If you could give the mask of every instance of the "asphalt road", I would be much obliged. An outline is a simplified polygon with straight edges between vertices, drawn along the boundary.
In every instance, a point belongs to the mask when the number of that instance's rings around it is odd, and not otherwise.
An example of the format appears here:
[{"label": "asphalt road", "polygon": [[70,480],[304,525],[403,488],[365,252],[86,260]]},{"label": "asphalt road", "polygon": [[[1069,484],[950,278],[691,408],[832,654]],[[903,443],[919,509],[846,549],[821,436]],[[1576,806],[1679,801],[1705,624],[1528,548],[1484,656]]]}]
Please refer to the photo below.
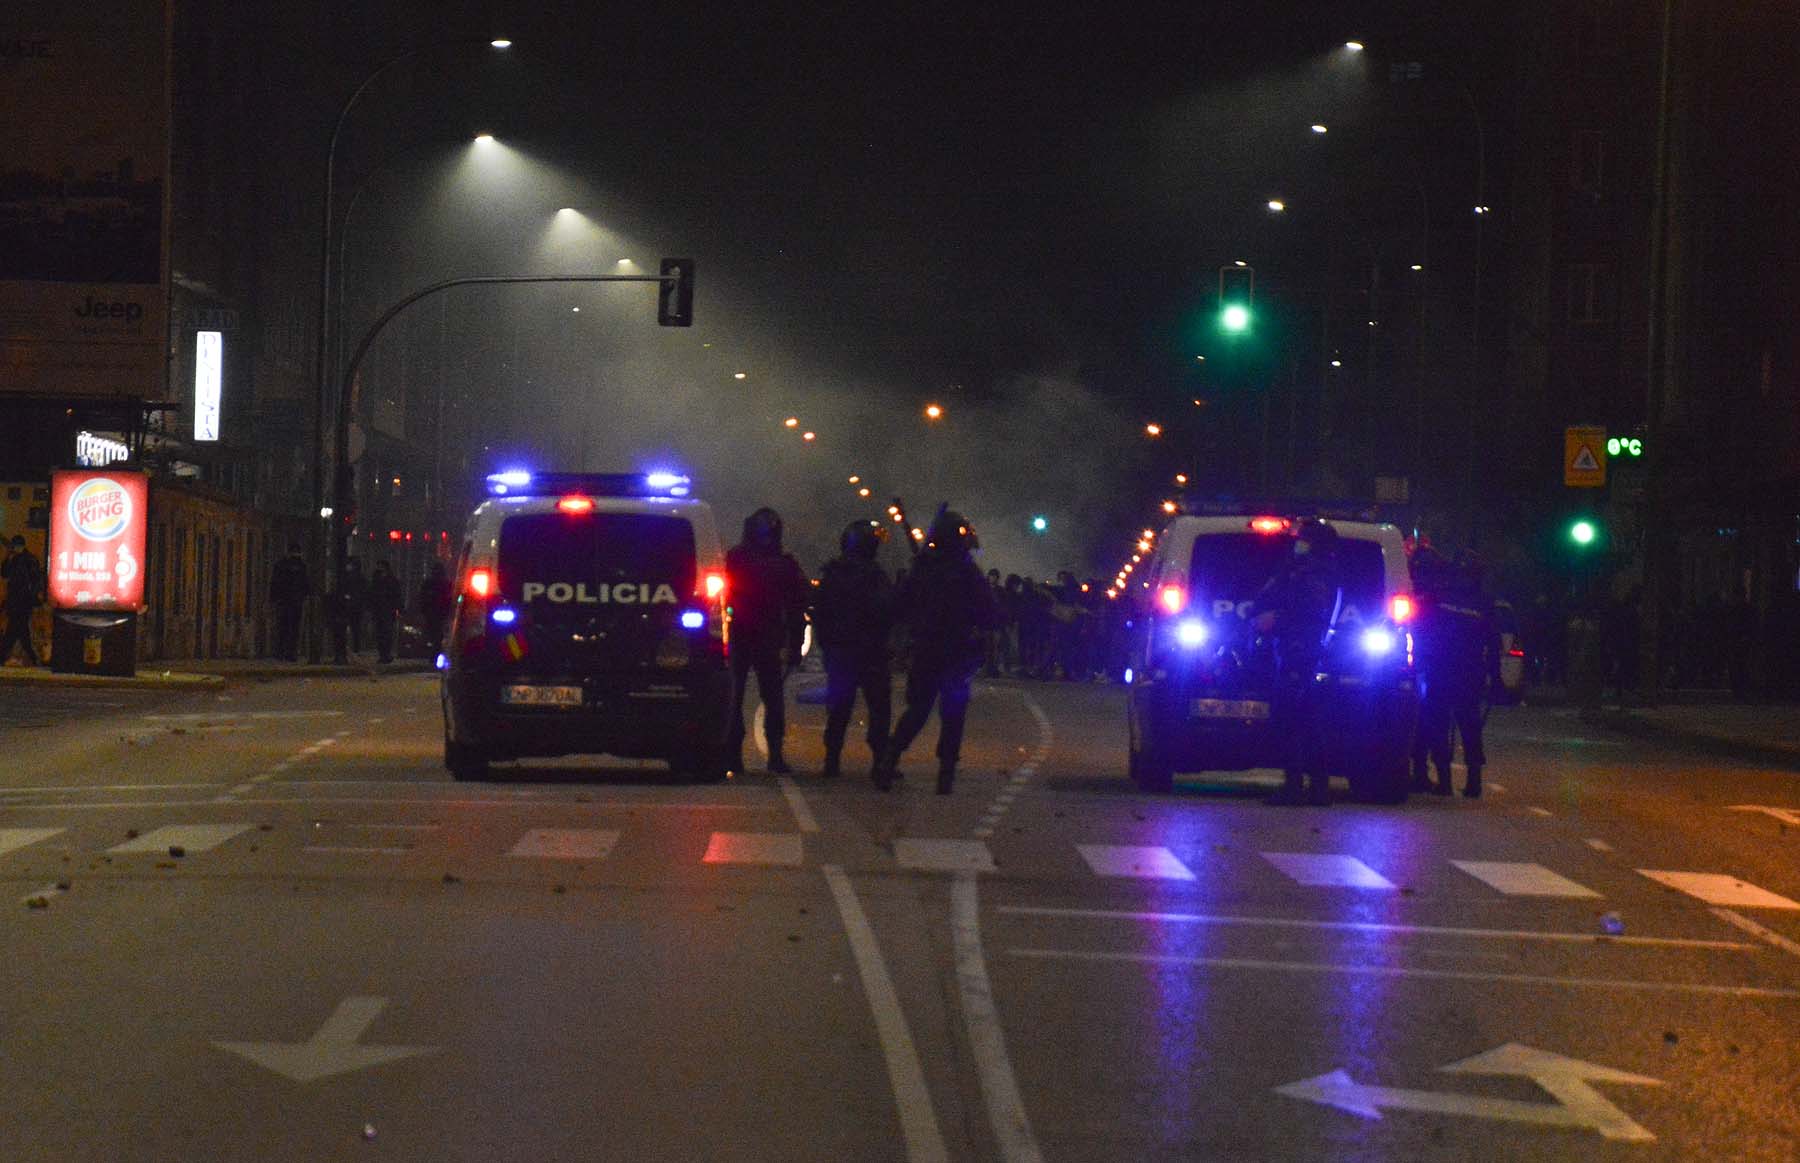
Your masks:
[{"label": "asphalt road", "polygon": [[280,680],[191,693],[0,689],[0,945],[7,953],[0,1028],[10,1086],[0,1120],[7,1161],[445,1159],[1794,1159],[1800,1155],[1800,778],[1599,734],[1552,710],[1496,711],[1487,798],[1277,809],[1260,803],[1272,772],[1145,797],[1125,782],[1121,692],[1103,687],[996,682],[979,690],[957,794],[931,796],[931,732],[916,743],[901,791],[875,793],[855,742],[841,781],[818,778],[820,709],[795,710],[796,776],[689,785],[639,763],[503,765],[495,783],[456,785],[442,771],[434,679],[404,675],[362,680]]}]

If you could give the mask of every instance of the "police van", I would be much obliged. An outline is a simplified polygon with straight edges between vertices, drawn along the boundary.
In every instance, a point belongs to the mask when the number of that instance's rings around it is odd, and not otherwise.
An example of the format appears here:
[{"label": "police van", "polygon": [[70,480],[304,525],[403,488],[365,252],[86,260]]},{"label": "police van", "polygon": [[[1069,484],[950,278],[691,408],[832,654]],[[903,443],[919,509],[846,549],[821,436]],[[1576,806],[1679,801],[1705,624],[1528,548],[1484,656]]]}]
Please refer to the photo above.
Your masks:
[{"label": "police van", "polygon": [[[1259,592],[1289,564],[1302,522],[1317,513],[1259,509],[1177,516],[1156,538],[1154,551],[1139,576],[1145,605],[1135,615],[1128,686],[1130,775],[1146,791],[1169,791],[1176,773],[1280,767],[1288,754],[1287,725],[1275,722],[1277,670],[1272,647],[1248,618]],[[1337,535],[1334,570],[1337,594],[1321,660],[1307,696],[1310,750],[1323,770],[1346,779],[1358,797],[1381,802],[1402,801],[1408,792],[1410,749],[1418,711],[1410,629],[1414,607],[1402,533],[1393,524],[1334,517],[1325,521]]]},{"label": "police van", "polygon": [[438,659],[445,730],[445,765],[457,780],[487,778],[491,761],[579,754],[665,759],[676,772],[707,780],[723,778],[730,684],[724,553],[710,506],[692,497],[689,478],[672,473],[582,474],[511,471],[487,477],[488,497],[468,519],[455,572],[456,601]]}]

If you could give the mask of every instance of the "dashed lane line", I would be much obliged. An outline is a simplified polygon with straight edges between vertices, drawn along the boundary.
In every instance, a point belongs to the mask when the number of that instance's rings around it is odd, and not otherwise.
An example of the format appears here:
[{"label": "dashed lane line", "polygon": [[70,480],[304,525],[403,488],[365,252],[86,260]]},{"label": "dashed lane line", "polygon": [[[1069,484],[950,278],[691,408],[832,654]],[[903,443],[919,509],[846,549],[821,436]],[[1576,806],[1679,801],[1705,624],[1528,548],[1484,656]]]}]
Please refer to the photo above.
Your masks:
[{"label": "dashed lane line", "polygon": [[795,818],[797,827],[804,833],[817,833],[820,829],[818,823],[797,784],[791,777],[781,776],[777,781],[780,790]]}]

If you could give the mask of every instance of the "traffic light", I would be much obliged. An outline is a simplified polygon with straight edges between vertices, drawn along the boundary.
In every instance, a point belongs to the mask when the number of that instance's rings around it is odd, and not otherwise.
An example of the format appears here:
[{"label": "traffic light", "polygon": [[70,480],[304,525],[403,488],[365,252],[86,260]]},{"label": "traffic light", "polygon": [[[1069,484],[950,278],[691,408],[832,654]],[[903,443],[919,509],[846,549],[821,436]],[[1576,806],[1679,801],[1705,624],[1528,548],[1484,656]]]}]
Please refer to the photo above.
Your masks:
[{"label": "traffic light", "polygon": [[1569,539],[1576,547],[1584,549],[1593,546],[1600,538],[1600,528],[1596,522],[1587,518],[1577,518],[1570,523],[1567,531]]},{"label": "traffic light", "polygon": [[693,297],[695,260],[682,258],[662,258],[660,266],[660,274],[663,280],[659,285],[658,324],[662,326],[688,327],[693,323]]},{"label": "traffic light", "polygon": [[1218,322],[1219,330],[1228,336],[1240,336],[1250,332],[1254,319],[1254,268],[1235,263],[1219,268],[1219,307]]}]

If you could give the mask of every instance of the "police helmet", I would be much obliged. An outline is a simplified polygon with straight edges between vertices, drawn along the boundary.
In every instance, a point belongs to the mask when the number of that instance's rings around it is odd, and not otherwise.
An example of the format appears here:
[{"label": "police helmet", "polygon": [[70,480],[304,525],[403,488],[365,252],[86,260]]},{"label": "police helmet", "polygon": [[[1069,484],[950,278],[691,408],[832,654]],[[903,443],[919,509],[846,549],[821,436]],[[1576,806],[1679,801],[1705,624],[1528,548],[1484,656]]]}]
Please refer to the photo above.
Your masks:
[{"label": "police helmet", "polygon": [[762,507],[746,517],[743,526],[743,538],[747,543],[764,545],[779,550],[782,541],[783,523],[779,514],[770,507]]},{"label": "police helmet", "polygon": [[881,543],[886,540],[887,534],[885,527],[872,520],[863,519],[851,522],[843,531],[840,538],[840,546],[844,557],[874,559]]},{"label": "police helmet", "polygon": [[927,547],[969,552],[979,548],[979,541],[973,526],[962,514],[946,508],[939,513],[927,534]]},{"label": "police helmet", "polygon": [[1302,522],[1297,526],[1294,550],[1296,556],[1327,556],[1335,552],[1339,539],[1337,531],[1327,522],[1317,517]]}]

